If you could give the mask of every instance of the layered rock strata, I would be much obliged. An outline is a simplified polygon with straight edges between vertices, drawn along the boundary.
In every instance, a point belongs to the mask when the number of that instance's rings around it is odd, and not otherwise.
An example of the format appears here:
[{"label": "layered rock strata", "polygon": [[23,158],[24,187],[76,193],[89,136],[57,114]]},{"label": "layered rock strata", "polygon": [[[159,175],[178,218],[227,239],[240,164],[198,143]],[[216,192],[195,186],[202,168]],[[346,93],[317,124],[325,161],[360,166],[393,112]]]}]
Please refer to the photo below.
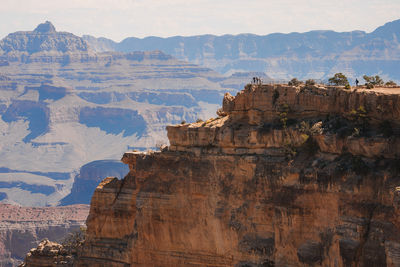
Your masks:
[{"label": "layered rock strata", "polygon": [[32,247],[36,247],[43,238],[48,238],[52,240],[61,242],[68,233],[76,231],[85,224],[89,209],[89,205],[76,205],[61,207],[23,207],[5,204],[0,204],[0,266],[5,267],[18,266],[23,260],[26,254]]},{"label": "layered rock strata", "polygon": [[60,266],[67,267],[72,267],[74,258],[65,250],[61,244],[54,242],[49,241],[48,239],[44,239],[38,246],[37,248],[31,249],[26,258],[24,263],[19,267],[24,267],[28,266],[35,267],[56,267]]},{"label": "layered rock strata", "polygon": [[[397,128],[400,89],[393,89],[392,93],[373,91],[350,92],[339,88],[298,88],[283,86],[249,86],[235,97],[226,94],[223,109],[218,113],[225,116],[202,122],[167,127],[170,146],[159,152],[139,153],[127,151],[121,160],[129,165],[130,171],[124,179],[108,178],[102,181],[94,193],[87,223],[87,236],[80,255],[75,264],[79,266],[349,266],[400,266],[400,230],[399,211],[400,195],[396,189],[400,182]],[[379,103],[383,112],[376,111]]]},{"label": "layered rock strata", "polygon": [[[356,155],[371,157],[398,158],[400,151],[400,145],[399,140],[394,133],[399,132],[400,118],[400,95],[399,89],[382,88],[373,90],[341,90],[335,87],[300,87],[296,88],[283,85],[266,85],[262,86],[249,86],[234,97],[227,93],[224,98],[221,112],[229,115],[219,119],[211,119],[205,122],[172,126],[167,127],[171,151],[184,151],[232,154],[275,154],[289,143],[294,146],[301,146],[306,140],[305,132],[312,129],[300,129],[301,121],[311,126],[316,122],[313,138],[318,144],[319,148],[322,152],[338,154],[346,152]],[[355,129],[367,128],[368,134],[361,135],[345,134]],[[386,135],[382,134],[382,127],[383,121],[390,132]],[[297,127],[281,127],[284,119],[286,125],[290,123]]]}]

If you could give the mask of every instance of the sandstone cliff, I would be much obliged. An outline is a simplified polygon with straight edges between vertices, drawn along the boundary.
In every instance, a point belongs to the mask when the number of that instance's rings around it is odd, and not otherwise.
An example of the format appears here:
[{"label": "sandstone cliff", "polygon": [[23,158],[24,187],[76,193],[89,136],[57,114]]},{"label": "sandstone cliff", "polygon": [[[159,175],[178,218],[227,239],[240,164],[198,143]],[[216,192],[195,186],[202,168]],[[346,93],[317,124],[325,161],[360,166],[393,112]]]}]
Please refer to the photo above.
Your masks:
[{"label": "sandstone cliff", "polygon": [[400,266],[400,229],[399,212],[400,195],[396,189],[400,184],[399,138],[398,134],[400,89],[392,89],[389,93],[385,89],[350,91],[337,88],[266,86],[248,86],[235,97],[227,94],[219,117],[202,122],[167,127],[170,146],[159,152],[140,153],[127,151],[121,160],[129,165],[130,171],[124,179],[107,178],[100,183],[93,196],[87,223],[87,237],[75,266],[336,266]]}]

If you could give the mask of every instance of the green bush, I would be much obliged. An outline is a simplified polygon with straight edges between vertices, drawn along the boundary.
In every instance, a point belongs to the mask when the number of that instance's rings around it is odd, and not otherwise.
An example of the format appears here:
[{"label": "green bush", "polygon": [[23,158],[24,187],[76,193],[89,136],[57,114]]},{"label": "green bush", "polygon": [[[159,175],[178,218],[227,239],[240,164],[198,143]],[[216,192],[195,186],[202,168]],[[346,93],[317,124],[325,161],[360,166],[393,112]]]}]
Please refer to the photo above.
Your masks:
[{"label": "green bush", "polygon": [[349,114],[349,118],[351,122],[352,122],[354,126],[352,136],[356,137],[361,135],[365,133],[369,127],[369,118],[366,109],[362,106],[358,106],[360,107],[356,110],[353,109]]},{"label": "green bush", "polygon": [[282,104],[280,107],[279,111],[279,115],[280,119],[279,119],[284,130],[285,129],[286,131],[288,119],[288,114],[290,110],[289,106],[286,104]]},{"label": "green bush", "polygon": [[380,77],[381,76],[376,75],[374,76],[370,76],[364,75],[363,78],[366,82],[366,85],[368,89],[370,89],[376,86],[381,86],[385,83],[384,82]]},{"label": "green bush", "polygon": [[289,87],[290,86],[298,86],[303,83],[296,78],[294,78],[292,79],[288,82]]},{"label": "green bush", "polygon": [[391,80],[387,82],[386,81],[385,86],[397,86],[397,84],[393,81]]},{"label": "green bush", "polygon": [[74,232],[68,234],[68,235],[62,242],[63,247],[67,252],[70,255],[76,255],[78,251],[79,251],[85,240],[86,234],[86,228],[84,227],[80,227],[80,229]]},{"label": "green bush", "polygon": [[307,79],[309,80],[306,80],[305,85],[308,86],[312,86],[316,84],[315,80],[311,79]]},{"label": "green bush", "polygon": [[330,80],[328,80],[330,84],[340,86],[345,86],[349,84],[347,77],[342,73],[337,73],[332,77],[328,79]]}]

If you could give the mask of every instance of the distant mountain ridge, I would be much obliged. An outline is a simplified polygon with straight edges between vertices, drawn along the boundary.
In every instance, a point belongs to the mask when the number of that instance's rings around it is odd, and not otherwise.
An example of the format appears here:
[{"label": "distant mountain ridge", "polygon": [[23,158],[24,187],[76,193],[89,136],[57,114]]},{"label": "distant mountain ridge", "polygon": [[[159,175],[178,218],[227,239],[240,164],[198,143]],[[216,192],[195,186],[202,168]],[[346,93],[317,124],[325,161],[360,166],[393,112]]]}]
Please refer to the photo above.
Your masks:
[{"label": "distant mountain ridge", "polygon": [[51,22],[47,21],[37,26],[34,31],[21,31],[10,34],[0,41],[0,54],[7,54],[21,52],[25,52],[30,54],[47,51],[54,51],[63,53],[70,52],[89,52],[89,45],[81,38],[71,33],[65,32],[57,32],[54,26]]},{"label": "distant mountain ridge", "polygon": [[302,33],[291,33],[287,34],[277,33],[262,36],[251,34],[227,35],[218,36],[212,35],[204,35],[184,37],[178,36],[165,38],[157,37],[148,37],[141,39],[133,37],[129,37],[118,43],[105,38],[96,38],[86,35],[82,37],[97,51],[119,51],[123,52],[138,51],[160,50],[179,59],[188,61],[211,68],[221,73],[229,74],[239,71],[251,71],[264,72],[271,77],[279,79],[286,79],[291,77],[324,79],[339,71],[344,72],[351,77],[359,77],[364,74],[379,74],[388,79],[400,80],[400,73],[397,69],[400,64],[400,20],[396,20],[379,27],[369,34],[363,31],[340,32],[330,31],[313,31]]}]

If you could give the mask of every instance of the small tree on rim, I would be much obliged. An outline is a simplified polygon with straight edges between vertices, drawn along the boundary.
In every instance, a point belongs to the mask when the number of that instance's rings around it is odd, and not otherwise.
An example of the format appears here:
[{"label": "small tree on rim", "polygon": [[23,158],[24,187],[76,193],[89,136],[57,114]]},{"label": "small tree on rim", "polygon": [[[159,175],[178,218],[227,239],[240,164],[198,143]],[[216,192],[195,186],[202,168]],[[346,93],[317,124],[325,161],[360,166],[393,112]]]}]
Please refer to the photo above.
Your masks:
[{"label": "small tree on rim", "polygon": [[292,79],[288,82],[289,87],[290,86],[298,86],[303,83],[296,78],[294,78]]},{"label": "small tree on rim", "polygon": [[329,83],[334,85],[341,86],[345,86],[349,84],[347,77],[342,73],[337,73],[332,77],[328,79]]},{"label": "small tree on rim", "polygon": [[363,78],[366,82],[367,89],[368,88],[372,88],[376,86],[381,86],[385,83],[384,82],[380,77],[381,76],[376,75],[374,76],[370,76],[364,75]]}]

